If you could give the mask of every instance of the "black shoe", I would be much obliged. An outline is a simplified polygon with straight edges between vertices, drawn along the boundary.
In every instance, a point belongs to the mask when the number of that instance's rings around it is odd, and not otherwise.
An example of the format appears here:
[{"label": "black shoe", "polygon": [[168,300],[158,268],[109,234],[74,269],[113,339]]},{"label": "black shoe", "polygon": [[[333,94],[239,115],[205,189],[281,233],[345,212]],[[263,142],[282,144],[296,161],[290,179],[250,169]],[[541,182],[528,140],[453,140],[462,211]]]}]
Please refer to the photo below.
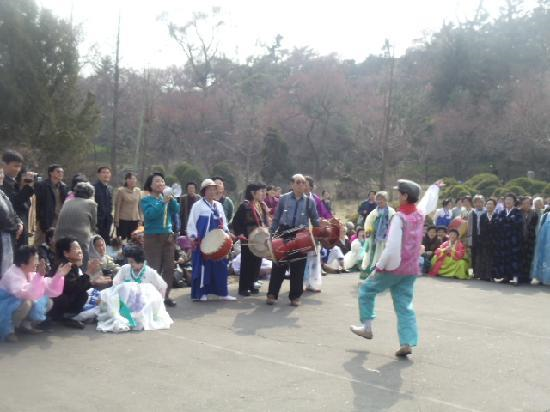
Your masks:
[{"label": "black shoe", "polygon": [[250,294],[251,294],[255,295],[260,293],[260,289],[254,288],[252,290],[251,288]]},{"label": "black shoe", "polygon": [[238,293],[239,295],[247,297],[250,296],[251,293],[247,290],[243,291],[239,291]]},{"label": "black shoe", "polygon": [[85,324],[84,323],[73,319],[68,318],[63,320],[63,325],[66,327],[74,329],[79,329],[81,330],[85,328]]},{"label": "black shoe", "polygon": [[173,300],[169,298],[165,299],[164,302],[165,306],[170,307],[174,307],[176,306],[176,302]]},{"label": "black shoe", "polygon": [[43,331],[50,331],[52,330],[54,325],[52,321],[53,320],[47,319],[35,326],[36,329],[39,329]]}]

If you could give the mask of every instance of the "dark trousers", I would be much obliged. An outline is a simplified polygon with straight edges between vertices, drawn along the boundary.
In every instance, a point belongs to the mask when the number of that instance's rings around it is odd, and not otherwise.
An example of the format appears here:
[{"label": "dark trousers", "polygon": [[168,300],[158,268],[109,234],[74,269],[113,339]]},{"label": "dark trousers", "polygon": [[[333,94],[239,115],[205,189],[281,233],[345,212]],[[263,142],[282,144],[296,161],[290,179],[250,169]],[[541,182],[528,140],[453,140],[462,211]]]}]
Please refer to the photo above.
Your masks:
[{"label": "dark trousers", "polygon": [[120,220],[117,229],[117,236],[118,236],[123,240],[128,240],[131,238],[131,234],[138,228],[138,221],[137,221]]},{"label": "dark trousers", "polygon": [[53,299],[53,307],[49,313],[52,319],[58,321],[63,319],[66,313],[72,315],[80,313],[88,299],[88,294],[86,290],[77,290],[70,294],[63,294]]},{"label": "dark trousers", "polygon": [[262,259],[254,255],[250,250],[247,245],[241,245],[241,264],[239,282],[239,292],[243,292],[248,291],[254,289],[254,283],[258,277],[260,272],[261,265]]},{"label": "dark trousers", "polygon": [[144,250],[147,263],[151,268],[155,269],[158,273],[168,285],[166,292],[165,299],[168,298],[171,289],[172,289],[174,281],[175,261],[175,251],[174,234],[144,234]]},{"label": "dark trousers", "polygon": [[107,245],[110,244],[111,238],[111,232],[113,220],[111,216],[109,216],[98,221],[97,226],[98,234],[103,238]]},{"label": "dark trousers", "polygon": [[290,288],[289,299],[294,300],[300,298],[303,293],[303,280],[306,263],[306,258],[296,260],[290,263],[273,263],[270,281],[269,285],[268,294],[273,296],[276,299],[278,299],[278,295],[282,284],[284,280],[285,273],[288,267],[290,268]]}]

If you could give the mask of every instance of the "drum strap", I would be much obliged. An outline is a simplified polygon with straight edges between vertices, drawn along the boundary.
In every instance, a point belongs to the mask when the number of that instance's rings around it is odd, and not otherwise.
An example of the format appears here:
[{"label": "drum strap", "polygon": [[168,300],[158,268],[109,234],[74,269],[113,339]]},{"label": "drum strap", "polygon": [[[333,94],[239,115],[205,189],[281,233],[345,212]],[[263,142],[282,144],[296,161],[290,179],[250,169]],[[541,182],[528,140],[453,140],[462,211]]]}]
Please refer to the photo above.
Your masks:
[{"label": "drum strap", "polygon": [[[252,202],[252,213],[257,226],[259,227],[263,227],[264,225],[264,221],[260,215],[259,215],[255,202]],[[261,204],[260,203],[260,208],[262,208]]]}]

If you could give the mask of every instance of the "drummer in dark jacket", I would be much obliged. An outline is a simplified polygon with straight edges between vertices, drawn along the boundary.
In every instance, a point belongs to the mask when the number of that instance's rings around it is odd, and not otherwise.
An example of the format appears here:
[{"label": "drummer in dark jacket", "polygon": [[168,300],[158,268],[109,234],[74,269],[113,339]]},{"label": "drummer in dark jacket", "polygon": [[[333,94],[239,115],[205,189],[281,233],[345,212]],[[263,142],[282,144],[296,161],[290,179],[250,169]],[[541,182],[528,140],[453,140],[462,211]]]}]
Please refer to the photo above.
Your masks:
[{"label": "drummer in dark jacket", "polygon": [[[282,235],[286,232],[301,228],[308,228],[310,223],[315,227],[319,227],[319,218],[314,201],[310,197],[305,195],[306,182],[305,177],[301,174],[296,174],[291,178],[292,186],[292,191],[281,196],[277,209],[274,215],[271,228],[274,235]],[[272,271],[266,303],[271,306],[278,300],[278,296],[287,268],[290,268],[290,290],[289,297],[291,306],[300,306],[300,298],[303,292],[303,279],[306,262],[306,254],[296,256],[287,263],[273,263]]]},{"label": "drummer in dark jacket", "polygon": [[254,183],[248,185],[245,192],[245,199],[238,208],[233,219],[232,224],[235,235],[239,237],[243,240],[241,246],[241,268],[239,280],[239,294],[243,296],[248,296],[259,293],[259,289],[254,287],[254,283],[259,276],[262,258],[255,255],[250,251],[246,240],[255,229],[268,226],[268,211],[267,206],[264,201],[266,196],[266,185],[262,184]]}]

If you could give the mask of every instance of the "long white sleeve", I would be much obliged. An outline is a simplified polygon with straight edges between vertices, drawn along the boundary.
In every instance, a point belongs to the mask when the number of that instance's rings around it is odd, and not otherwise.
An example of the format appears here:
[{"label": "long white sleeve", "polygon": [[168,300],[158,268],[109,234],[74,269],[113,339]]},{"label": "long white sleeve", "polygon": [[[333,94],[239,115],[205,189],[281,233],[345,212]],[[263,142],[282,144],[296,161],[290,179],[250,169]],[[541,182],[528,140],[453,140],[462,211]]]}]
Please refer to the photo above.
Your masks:
[{"label": "long white sleeve", "polygon": [[223,225],[223,229],[225,232],[229,232],[228,223],[223,207],[224,206],[220,203],[218,201],[216,205],[220,218],[222,219]]},{"label": "long white sleeve", "polygon": [[130,272],[131,268],[130,264],[126,264],[121,267],[113,279],[113,286],[115,286],[119,284],[124,283],[125,280],[130,277]]},{"label": "long white sleeve", "polygon": [[396,214],[391,220],[388,232],[388,236],[386,245],[376,265],[377,270],[382,271],[389,271],[397,269],[401,262],[402,224],[401,218]]},{"label": "long white sleeve", "polygon": [[197,228],[196,224],[198,219],[198,211],[200,202],[195,202],[192,207],[189,215],[187,224],[186,231],[187,236],[193,238],[197,238],[198,236]]},{"label": "long white sleeve", "polygon": [[158,291],[164,298],[167,288],[167,284],[158,273],[157,271],[150,267],[147,267],[144,279],[147,283],[151,283]]},{"label": "long white sleeve", "polygon": [[428,189],[423,197],[417,205],[417,210],[424,215],[427,215],[431,213],[436,209],[438,201],[439,193],[439,187],[436,185],[431,185]]}]

